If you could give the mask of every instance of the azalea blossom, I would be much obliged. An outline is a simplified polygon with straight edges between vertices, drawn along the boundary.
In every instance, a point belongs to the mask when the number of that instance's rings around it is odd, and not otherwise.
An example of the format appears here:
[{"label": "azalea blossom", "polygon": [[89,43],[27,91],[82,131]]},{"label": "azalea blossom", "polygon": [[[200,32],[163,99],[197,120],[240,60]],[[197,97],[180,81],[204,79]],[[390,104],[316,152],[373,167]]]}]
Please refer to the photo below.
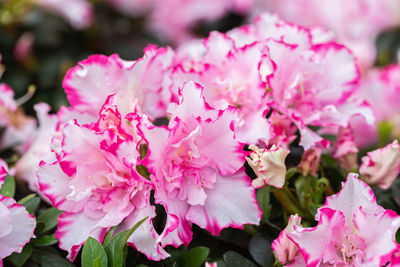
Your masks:
[{"label": "azalea blossom", "polygon": [[[190,58],[190,56],[186,57],[185,61],[178,61],[177,65],[172,73],[172,81],[171,90],[173,94],[187,81],[194,81],[204,86],[204,96],[208,104],[217,109],[226,109],[229,105],[238,108],[238,118],[236,124],[236,136],[239,141],[246,143],[256,143],[260,141],[268,145],[270,134],[270,123],[266,118],[266,114],[269,110],[269,104],[270,100],[265,96],[266,92],[266,86],[265,81],[262,81],[260,74],[260,63],[263,56],[260,44],[256,42],[246,46],[241,47],[236,45],[235,41],[227,35],[217,32],[212,32],[208,38],[204,39],[202,46],[195,48],[201,50],[203,56]],[[181,55],[183,53],[178,49],[177,54]]]},{"label": "azalea blossom", "polygon": [[143,57],[135,61],[126,61],[121,59],[115,54],[108,57],[103,55],[94,55],[85,60],[81,61],[76,67],[70,69],[67,73],[63,81],[63,85],[69,101],[73,110],[65,110],[66,113],[61,116],[77,119],[81,123],[95,122],[102,106],[109,96],[115,94],[114,101],[117,102],[119,112],[124,116],[135,110],[135,106],[140,106],[140,109],[152,118],[165,116],[166,112],[166,107],[170,100],[170,96],[168,92],[162,91],[163,85],[168,68],[171,63],[173,52],[170,48],[159,48],[150,45],[145,49],[145,53]]},{"label": "azalea blossom", "polygon": [[14,148],[16,151],[21,152],[25,151],[32,141],[31,133],[34,132],[36,121],[32,118],[26,115],[20,107],[14,98],[14,92],[11,87],[4,83],[0,83],[0,127],[4,127],[5,130],[0,139],[0,149]]},{"label": "azalea blossom", "polygon": [[319,224],[312,228],[306,228],[299,226],[295,226],[293,232],[286,235],[296,244],[304,258],[306,266],[326,266],[330,265],[343,266],[383,266],[390,261],[395,252],[399,249],[395,236],[396,232],[400,226],[400,217],[394,212],[390,210],[386,210],[377,204],[373,192],[365,183],[358,179],[356,174],[350,173],[340,192],[335,195],[326,198],[326,202],[318,211],[315,217]]},{"label": "azalea blossom", "polygon": [[205,101],[203,95],[203,88],[199,85],[192,82],[184,85],[179,92],[179,98],[178,103],[170,105],[168,111],[171,118],[168,127],[157,127],[147,124],[142,127],[143,133],[148,146],[148,154],[143,163],[151,173],[150,177],[155,186],[155,198],[156,202],[163,205],[168,215],[166,225],[160,237],[160,241],[163,246],[170,244],[176,247],[182,244],[188,245],[192,238],[191,224],[194,223],[217,236],[223,228],[229,227],[242,228],[244,224],[258,224],[261,215],[250,180],[242,169],[245,159],[241,144],[234,139],[234,127],[235,111],[231,108],[220,110],[212,109]]},{"label": "azalea blossom", "polygon": [[194,37],[190,30],[195,25],[200,22],[213,22],[227,14],[230,11],[235,11],[239,13],[243,13],[250,9],[254,0],[205,0],[201,1],[195,0],[166,0],[161,4],[156,1],[149,19],[149,28],[163,38],[178,43],[189,40]]},{"label": "azalea blossom", "polygon": [[[25,207],[19,204],[12,198],[0,195],[0,217],[2,222],[2,226],[0,232],[0,266],[3,266],[2,260],[14,252],[19,253],[21,252],[24,246],[35,235],[33,234],[36,224],[36,222],[33,216],[26,211]],[[7,166],[4,161],[0,160],[0,187],[4,182],[7,172]]]},{"label": "azalea blossom", "polygon": [[397,139],[390,144],[383,148],[372,151],[367,153],[367,156],[362,157],[362,164],[360,168],[360,173],[367,183],[373,185],[377,185],[383,189],[388,189],[392,184],[397,177],[400,172],[400,147]]},{"label": "azalea blossom", "polygon": [[90,26],[92,23],[94,13],[93,8],[89,1],[83,0],[70,0],[66,1],[54,0],[34,0],[35,3],[49,11],[54,13],[62,17],[70,23],[75,29],[82,30]]},{"label": "azalea blossom", "polygon": [[51,201],[54,206],[63,211],[58,220],[58,227],[54,236],[59,240],[59,246],[68,252],[68,259],[74,260],[81,247],[89,236],[95,238],[101,242],[107,232],[111,227],[119,225],[121,231],[130,228],[143,218],[149,217],[135,234],[127,242],[153,260],[161,260],[169,255],[156,244],[157,235],[150,221],[155,215],[155,208],[149,204],[150,191],[152,186],[149,181],[137,173],[136,168],[139,153],[136,148],[137,144],[134,140],[121,126],[122,121],[118,109],[113,109],[106,103],[102,110],[103,115],[95,125],[79,125],[76,120],[69,121],[62,128],[62,138],[55,159],[47,163],[41,162],[38,172],[38,179],[40,190]]},{"label": "azalea blossom", "polygon": [[314,0],[264,0],[259,2],[259,6],[254,9],[255,12],[266,11],[277,13],[284,19],[290,22],[307,27],[313,27],[318,26],[333,31],[339,40],[351,48],[357,56],[359,62],[364,68],[369,67],[374,64],[376,51],[374,42],[379,33],[385,30],[400,24],[400,17],[398,12],[400,5],[398,1],[394,0],[384,0],[380,1],[368,0],[357,0],[349,2],[344,0],[328,0],[324,1]]},{"label": "azalea blossom", "polygon": [[252,168],[256,174],[257,178],[251,182],[254,188],[259,188],[265,185],[270,185],[278,188],[282,188],[285,182],[286,170],[285,161],[286,157],[290,152],[290,150],[284,148],[278,147],[274,145],[269,149],[261,149],[254,145],[250,145],[249,147],[252,151],[247,159],[246,157],[248,163]]},{"label": "azalea blossom", "polygon": [[400,131],[398,125],[400,125],[400,109],[398,103],[400,100],[400,78],[400,66],[397,64],[393,64],[381,69],[376,68],[368,70],[360,85],[360,97],[364,98],[371,107],[376,118],[375,124],[371,125],[367,125],[364,121],[357,119],[351,122],[355,137],[355,141],[359,146],[366,147],[377,142],[378,138],[377,130],[380,123],[388,123],[389,125],[393,125],[392,137],[396,138],[400,135]]}]

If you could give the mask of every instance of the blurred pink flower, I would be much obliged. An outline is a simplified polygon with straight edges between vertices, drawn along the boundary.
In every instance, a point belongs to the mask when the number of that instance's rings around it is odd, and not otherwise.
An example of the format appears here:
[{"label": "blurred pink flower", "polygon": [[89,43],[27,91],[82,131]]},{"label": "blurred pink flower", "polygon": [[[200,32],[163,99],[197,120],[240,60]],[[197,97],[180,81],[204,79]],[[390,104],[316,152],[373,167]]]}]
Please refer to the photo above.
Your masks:
[{"label": "blurred pink flower", "polygon": [[92,24],[93,20],[94,13],[92,5],[86,0],[70,0],[66,1],[62,0],[34,0],[35,3],[53,13],[62,17],[72,25],[75,29],[82,30],[89,27]]},{"label": "blurred pink flower", "polygon": [[383,189],[388,189],[392,184],[397,177],[400,172],[400,147],[397,139],[383,148],[372,151],[367,153],[367,156],[362,157],[362,164],[360,168],[360,173],[367,183],[373,185],[377,185]]}]

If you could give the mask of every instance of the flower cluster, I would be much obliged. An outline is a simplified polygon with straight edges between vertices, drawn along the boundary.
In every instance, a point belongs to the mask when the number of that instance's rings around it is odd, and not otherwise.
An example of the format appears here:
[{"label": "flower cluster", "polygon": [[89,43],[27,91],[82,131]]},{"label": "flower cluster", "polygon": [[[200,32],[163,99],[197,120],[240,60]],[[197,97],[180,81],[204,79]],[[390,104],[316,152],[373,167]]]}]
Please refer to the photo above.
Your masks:
[{"label": "flower cluster", "polygon": [[[122,60],[116,55],[109,56],[93,55],[66,73],[63,84],[71,107],[62,107],[57,115],[47,115],[48,109],[44,104],[36,106],[39,117],[38,137],[15,166],[18,174],[29,182],[32,190],[37,191],[62,212],[58,220],[59,224],[55,235],[61,248],[69,252],[69,259],[73,260],[89,235],[101,241],[108,230],[117,225],[118,232],[131,227],[142,218],[149,217],[141,227],[141,232],[129,238],[128,243],[155,261],[169,256],[162,247],[188,245],[192,238],[191,225],[195,224],[216,235],[225,227],[242,228],[244,224],[258,224],[262,214],[255,200],[255,189],[267,184],[282,188],[285,181],[285,159],[297,130],[301,133],[301,143],[307,151],[319,151],[330,143],[309,127],[316,126],[322,131],[338,132],[341,127],[348,127],[351,118],[356,115],[363,115],[368,123],[372,122],[371,109],[355,96],[358,91],[359,72],[354,56],[347,48],[333,41],[317,42],[319,35],[312,30],[286,23],[275,16],[263,15],[252,24],[235,29],[225,34],[214,32],[201,42],[194,42],[181,46],[175,51],[170,48],[147,47],[142,58],[131,62]],[[149,200],[154,190],[154,201],[166,210],[166,223],[158,233],[154,226],[155,209]],[[245,144],[249,144],[253,151],[247,160],[259,178],[251,182],[242,167],[246,160]],[[159,119],[167,122],[160,126]]]},{"label": "flower cluster", "polygon": [[[141,220],[145,219],[136,232],[127,239],[128,244],[152,260],[159,261],[170,256],[168,247],[188,246],[194,236],[192,227],[196,225],[216,236],[227,227],[243,229],[245,225],[274,224],[268,221],[268,201],[259,206],[263,194],[273,194],[288,216],[292,214],[286,227],[271,245],[277,259],[286,266],[380,266],[399,260],[400,248],[394,236],[400,225],[400,216],[378,205],[373,192],[366,183],[386,190],[394,183],[400,172],[400,148],[397,140],[364,156],[360,168],[357,159],[359,148],[375,138],[367,134],[388,123],[392,136],[397,138],[399,78],[399,66],[366,72],[363,58],[358,58],[341,41],[354,48],[358,34],[348,37],[358,29],[335,28],[336,36],[313,25],[308,28],[283,21],[276,15],[264,13],[248,24],[224,33],[213,31],[206,38],[182,43],[175,49],[168,47],[147,46],[142,57],[134,61],[123,60],[117,55],[92,55],[67,71],[62,84],[69,104],[60,108],[56,114],[50,114],[51,106],[41,103],[34,106],[39,123],[24,114],[19,106],[23,100],[14,100],[13,91],[6,84],[0,84],[0,127],[5,128],[0,140],[0,149],[12,148],[22,155],[12,165],[12,172],[48,203],[60,211],[57,228],[54,234],[60,248],[67,251],[69,260],[74,261],[81,248],[90,237],[105,245],[106,233],[116,234],[132,228]],[[196,21],[214,19],[229,10],[247,10],[256,0],[193,1],[169,0],[162,6],[154,1],[134,1],[114,0],[111,4],[125,12],[136,15],[149,12],[153,29],[161,30],[166,38],[189,39],[188,27]],[[0,216],[7,225],[0,232],[0,259],[8,256],[31,238],[36,221],[12,199],[0,195]],[[73,9],[60,8],[57,0],[35,0],[41,5],[68,18],[76,28],[88,26]],[[392,25],[392,18],[384,19],[378,11],[388,9],[389,0],[376,5],[368,0],[365,4],[366,22],[372,17],[380,22],[379,29]],[[303,0],[299,10],[310,12],[309,24],[325,19],[326,10],[315,2]],[[361,179],[351,172],[337,195],[340,185],[324,174],[341,174],[359,170]],[[361,12],[359,2],[355,0],[344,13],[342,24],[347,23],[353,13]],[[70,6],[82,5],[81,11],[90,19],[91,14],[85,0],[73,0]],[[0,160],[0,184],[4,181],[8,169]],[[277,10],[289,4],[288,0],[270,6]],[[377,29],[369,29],[366,39],[375,37]],[[301,157],[294,163],[295,149],[301,150]],[[314,217],[318,224],[311,228],[301,226],[309,226]],[[336,4],[328,0],[329,6],[335,10]],[[18,239],[9,240],[17,232]],[[24,219],[20,225],[13,222]]]}]

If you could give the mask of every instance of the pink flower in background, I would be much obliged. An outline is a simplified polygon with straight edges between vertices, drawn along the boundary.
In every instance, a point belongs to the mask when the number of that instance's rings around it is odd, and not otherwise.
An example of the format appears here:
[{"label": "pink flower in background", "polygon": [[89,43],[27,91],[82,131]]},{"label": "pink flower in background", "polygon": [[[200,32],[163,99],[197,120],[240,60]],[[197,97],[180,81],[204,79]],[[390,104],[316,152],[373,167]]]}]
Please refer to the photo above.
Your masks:
[{"label": "pink flower in background", "polygon": [[156,2],[157,1],[151,0],[109,0],[107,1],[119,11],[124,14],[136,17],[136,16],[140,16],[144,15],[151,10],[151,9]]},{"label": "pink flower in background", "polygon": [[252,181],[253,188],[259,188],[266,185],[270,185],[278,188],[282,188],[285,182],[286,172],[285,160],[290,151],[289,149],[278,147],[274,145],[269,149],[261,149],[256,146],[252,144],[248,148],[253,151],[249,153],[249,157],[245,158],[254,171],[257,177],[257,178]]},{"label": "pink flower in background", "polygon": [[356,143],[361,147],[366,147],[377,142],[378,138],[377,128],[380,122],[385,122],[394,126],[392,133],[392,137],[395,138],[400,135],[400,128],[398,127],[400,119],[400,108],[398,104],[400,100],[400,66],[396,64],[380,69],[372,69],[367,72],[360,85],[360,97],[364,98],[370,105],[376,117],[376,123],[373,125],[367,125],[360,119],[352,120],[352,129],[353,127]]},{"label": "pink flower in background", "polygon": [[188,40],[194,37],[191,31],[192,27],[201,22],[212,22],[218,20],[231,11],[242,13],[246,12],[252,5],[253,0],[204,0],[200,1],[196,0],[164,0],[161,4],[156,2],[151,13],[149,20],[149,26],[156,34],[165,39],[176,43],[180,43]]},{"label": "pink flower in background", "polygon": [[334,32],[339,40],[351,48],[357,56],[359,62],[362,67],[369,67],[374,64],[376,54],[374,42],[379,33],[385,30],[400,24],[400,18],[399,13],[400,5],[399,1],[393,0],[384,0],[380,1],[370,0],[357,0],[349,2],[344,0],[328,0],[324,1],[314,0],[264,0],[259,2],[259,6],[254,9],[256,13],[267,10],[279,14],[283,19],[307,27],[312,27],[319,26]]},{"label": "pink flower in background", "polygon": [[14,93],[11,87],[10,88],[7,84],[1,83],[0,86],[0,125],[3,126],[10,124],[10,122],[9,113],[13,112],[17,109],[17,105],[14,99]]},{"label": "pink flower in background", "polygon": [[377,185],[383,189],[388,189],[392,184],[397,177],[400,172],[400,147],[397,139],[383,148],[372,151],[367,153],[367,156],[362,157],[362,164],[360,168],[360,173],[367,183],[373,185]]},{"label": "pink flower in background", "polygon": [[362,97],[365,98],[372,108],[374,112],[378,122],[384,120],[390,120],[400,115],[400,108],[398,104],[400,100],[400,66],[396,64],[380,69],[371,69],[360,85]]},{"label": "pink flower in background", "polygon": [[4,127],[5,130],[0,139],[0,149],[13,148],[19,152],[25,151],[32,141],[31,133],[34,132],[36,121],[32,118],[25,115],[22,109],[18,107],[18,103],[14,99],[14,92],[11,87],[3,83],[0,83],[0,127]]},{"label": "pink flower in background", "polygon": [[400,226],[400,217],[394,212],[390,210],[386,210],[377,204],[373,192],[365,183],[358,179],[356,174],[350,173],[340,192],[335,195],[326,198],[326,203],[318,211],[316,218],[318,225],[312,228],[305,228],[298,226],[293,227],[295,231],[286,235],[296,244],[303,256],[307,266],[334,265],[343,266],[383,266],[390,261],[393,255],[399,248],[395,238],[396,232]]},{"label": "pink flower in background", "polygon": [[351,128],[341,128],[339,131],[334,148],[333,157],[336,158],[341,158],[349,154],[356,154],[358,153],[358,149],[355,143],[353,133]]},{"label": "pink flower in background", "polygon": [[159,260],[168,256],[164,250],[156,245],[157,234],[153,228],[151,220],[155,215],[155,209],[149,203],[150,191],[152,187],[151,183],[136,172],[136,166],[139,154],[136,149],[137,143],[133,141],[131,136],[117,131],[122,127],[113,123],[102,123],[101,126],[116,126],[105,129],[97,126],[80,125],[75,121],[70,121],[62,128],[62,139],[60,151],[57,155],[57,160],[49,164],[42,162],[38,171],[38,178],[40,189],[51,201],[55,207],[63,211],[58,220],[59,224],[55,235],[59,242],[59,247],[69,252],[68,259],[74,260],[80,248],[88,237],[92,236],[101,242],[105,234],[111,227],[122,224],[124,228],[130,228],[138,221],[148,216],[149,218],[127,242],[153,260]]},{"label": "pink flower in background", "polygon": [[35,192],[41,194],[37,180],[36,173],[40,161],[50,161],[54,156],[50,146],[52,139],[56,133],[56,129],[57,119],[56,115],[51,115],[47,113],[50,111],[50,106],[44,103],[40,103],[33,106],[37,114],[39,124],[36,130],[30,133],[33,140],[21,157],[17,162],[15,166],[16,176],[28,183],[30,189]]},{"label": "pink flower in background", "polygon": [[301,144],[306,149],[317,144],[325,146],[322,138],[310,130],[307,126],[329,126],[334,125],[347,127],[351,117],[357,114],[363,115],[368,123],[372,123],[373,117],[369,108],[361,101],[354,98],[359,78],[359,73],[354,57],[348,49],[338,44],[332,42],[312,46],[308,49],[298,45],[287,44],[281,41],[270,40],[265,43],[270,62],[274,67],[272,74],[265,76],[272,91],[273,104],[277,109],[292,119],[299,129],[302,136]]},{"label": "pink flower in background", "polygon": [[[23,206],[17,203],[14,199],[0,195],[0,218],[1,222],[0,237],[0,266],[3,266],[2,260],[14,252],[20,253],[25,245],[35,235],[33,234],[36,224],[36,222],[33,216],[29,214]],[[7,174],[7,166],[0,158],[0,188],[4,181]]]},{"label": "pink flower in background", "polygon": [[179,99],[177,104],[170,104],[169,109],[171,119],[168,127],[156,127],[149,125],[142,127],[145,139],[149,147],[149,151],[144,163],[152,173],[151,178],[155,186],[155,199],[157,203],[164,205],[168,216],[164,230],[160,237],[160,241],[163,246],[169,244],[177,247],[182,244],[188,245],[192,238],[191,226],[193,222],[217,236],[223,228],[229,227],[242,228],[244,224],[258,224],[261,213],[257,205],[251,182],[242,168],[245,159],[242,147],[234,138],[234,129],[235,111],[231,108],[224,110],[217,110],[210,107],[204,100],[202,87],[194,83],[186,83],[179,92]]},{"label": "pink flower in background", "polygon": [[89,27],[92,23],[94,14],[93,7],[88,1],[84,0],[70,0],[66,1],[60,0],[34,0],[35,3],[51,12],[56,14],[62,17],[71,24],[74,28],[78,30],[82,30]]},{"label": "pink flower in background", "polygon": [[322,149],[318,147],[314,147],[307,150],[303,153],[303,156],[300,163],[298,167],[301,171],[304,177],[305,176],[309,175],[316,176],[318,170],[320,166],[320,160],[322,152]]},{"label": "pink flower in background", "polygon": [[338,160],[341,167],[347,170],[354,170],[358,168],[357,158],[358,150],[354,136],[353,129],[350,127],[346,128],[340,128],[337,135],[335,144],[333,150],[332,156]]},{"label": "pink flower in background", "polygon": [[26,32],[20,36],[14,47],[14,52],[13,50],[14,58],[19,61],[22,61],[29,56],[29,55],[32,51],[34,42],[34,35],[30,32]]}]

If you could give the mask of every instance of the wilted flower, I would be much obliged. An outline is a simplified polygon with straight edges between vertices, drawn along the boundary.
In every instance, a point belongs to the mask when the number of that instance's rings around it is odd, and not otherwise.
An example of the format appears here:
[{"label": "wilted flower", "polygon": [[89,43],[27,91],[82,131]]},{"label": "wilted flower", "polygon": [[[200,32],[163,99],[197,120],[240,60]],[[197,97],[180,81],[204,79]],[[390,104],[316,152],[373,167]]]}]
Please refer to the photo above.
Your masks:
[{"label": "wilted flower", "polygon": [[281,147],[273,146],[269,149],[261,149],[256,146],[252,144],[249,147],[252,151],[246,159],[248,163],[252,168],[256,174],[257,178],[251,182],[254,188],[259,188],[266,185],[270,185],[278,188],[282,188],[285,182],[286,170],[285,161],[286,157],[290,152],[289,150]]}]

